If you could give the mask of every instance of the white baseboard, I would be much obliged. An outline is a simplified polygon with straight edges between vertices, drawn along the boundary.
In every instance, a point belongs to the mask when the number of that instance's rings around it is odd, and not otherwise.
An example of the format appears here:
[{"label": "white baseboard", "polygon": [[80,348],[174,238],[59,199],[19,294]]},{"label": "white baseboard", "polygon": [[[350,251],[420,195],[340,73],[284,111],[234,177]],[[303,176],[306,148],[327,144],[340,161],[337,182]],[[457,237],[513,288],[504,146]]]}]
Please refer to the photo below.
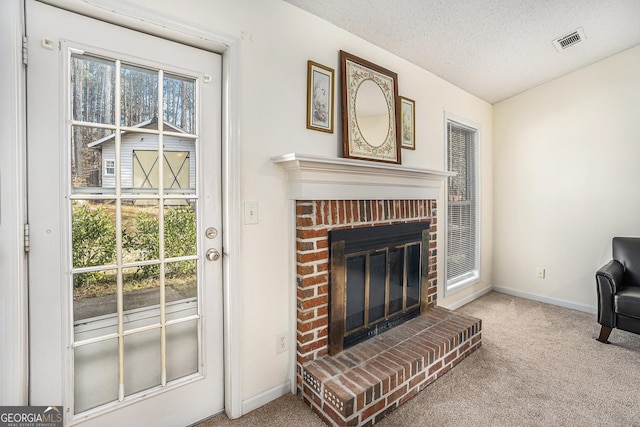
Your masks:
[{"label": "white baseboard", "polygon": [[242,405],[242,414],[244,415],[278,398],[291,393],[291,382],[288,380],[283,383],[247,399],[243,400]]},{"label": "white baseboard", "polygon": [[493,290],[492,286],[483,289],[454,302],[454,303],[446,305],[441,306],[450,310],[455,310],[479,298]]},{"label": "white baseboard", "polygon": [[545,303],[559,306],[576,310],[593,314],[597,313],[596,307],[592,307],[587,305],[574,303],[569,301],[538,295],[532,293],[494,286],[491,286],[493,290],[500,293],[537,301]]}]

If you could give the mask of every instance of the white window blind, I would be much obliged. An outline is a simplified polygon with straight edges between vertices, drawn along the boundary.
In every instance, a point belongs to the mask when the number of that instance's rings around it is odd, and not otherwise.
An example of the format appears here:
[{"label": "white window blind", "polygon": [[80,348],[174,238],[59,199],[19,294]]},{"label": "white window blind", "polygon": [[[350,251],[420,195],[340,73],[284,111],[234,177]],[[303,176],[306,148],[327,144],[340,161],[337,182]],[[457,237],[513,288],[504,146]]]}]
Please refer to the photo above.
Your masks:
[{"label": "white window blind", "polygon": [[448,169],[457,175],[448,178],[447,233],[447,255],[446,268],[447,286],[449,290],[462,285],[479,277],[479,254],[478,205],[478,141],[478,131],[453,121],[447,121],[447,137]]}]

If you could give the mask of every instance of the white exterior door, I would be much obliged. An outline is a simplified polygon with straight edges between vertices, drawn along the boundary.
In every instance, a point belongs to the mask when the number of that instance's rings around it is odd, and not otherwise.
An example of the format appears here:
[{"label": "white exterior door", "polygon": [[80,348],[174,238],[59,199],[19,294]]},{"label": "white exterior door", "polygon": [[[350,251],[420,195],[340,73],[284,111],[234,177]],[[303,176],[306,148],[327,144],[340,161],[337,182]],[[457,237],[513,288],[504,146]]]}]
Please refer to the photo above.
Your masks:
[{"label": "white exterior door", "polygon": [[[117,426],[134,425],[185,426],[223,410],[222,263],[218,258],[221,248],[221,115],[221,56],[88,18],[28,0],[27,5],[28,64],[27,73],[29,263],[30,405],[64,405],[66,424]],[[134,153],[145,153],[145,185],[136,185],[134,177]]]}]

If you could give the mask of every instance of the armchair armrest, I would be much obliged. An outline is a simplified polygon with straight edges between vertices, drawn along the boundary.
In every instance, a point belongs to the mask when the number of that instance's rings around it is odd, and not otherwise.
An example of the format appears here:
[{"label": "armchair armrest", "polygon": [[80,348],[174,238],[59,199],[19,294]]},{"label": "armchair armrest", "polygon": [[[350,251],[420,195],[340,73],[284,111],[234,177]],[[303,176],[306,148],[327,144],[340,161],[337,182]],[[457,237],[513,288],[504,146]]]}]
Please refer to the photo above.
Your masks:
[{"label": "armchair armrest", "polygon": [[600,268],[596,273],[598,304],[598,323],[604,326],[611,328],[616,327],[615,322],[615,314],[614,310],[613,297],[622,287],[622,280],[624,273],[624,266],[615,259]]}]

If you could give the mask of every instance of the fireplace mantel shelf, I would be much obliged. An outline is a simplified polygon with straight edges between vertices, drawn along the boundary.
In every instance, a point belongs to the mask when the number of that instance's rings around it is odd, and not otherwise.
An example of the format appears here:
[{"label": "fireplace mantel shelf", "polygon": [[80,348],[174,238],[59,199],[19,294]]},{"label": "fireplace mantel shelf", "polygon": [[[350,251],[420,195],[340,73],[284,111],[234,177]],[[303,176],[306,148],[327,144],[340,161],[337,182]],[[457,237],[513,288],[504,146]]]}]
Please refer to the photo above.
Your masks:
[{"label": "fireplace mantel shelf", "polygon": [[437,199],[444,179],[455,174],[450,172],[430,169],[416,168],[378,162],[300,154],[295,152],[271,157],[272,161],[285,169],[289,186],[289,198],[296,200],[360,200],[367,199],[374,200],[393,199],[397,200],[410,199]]}]

